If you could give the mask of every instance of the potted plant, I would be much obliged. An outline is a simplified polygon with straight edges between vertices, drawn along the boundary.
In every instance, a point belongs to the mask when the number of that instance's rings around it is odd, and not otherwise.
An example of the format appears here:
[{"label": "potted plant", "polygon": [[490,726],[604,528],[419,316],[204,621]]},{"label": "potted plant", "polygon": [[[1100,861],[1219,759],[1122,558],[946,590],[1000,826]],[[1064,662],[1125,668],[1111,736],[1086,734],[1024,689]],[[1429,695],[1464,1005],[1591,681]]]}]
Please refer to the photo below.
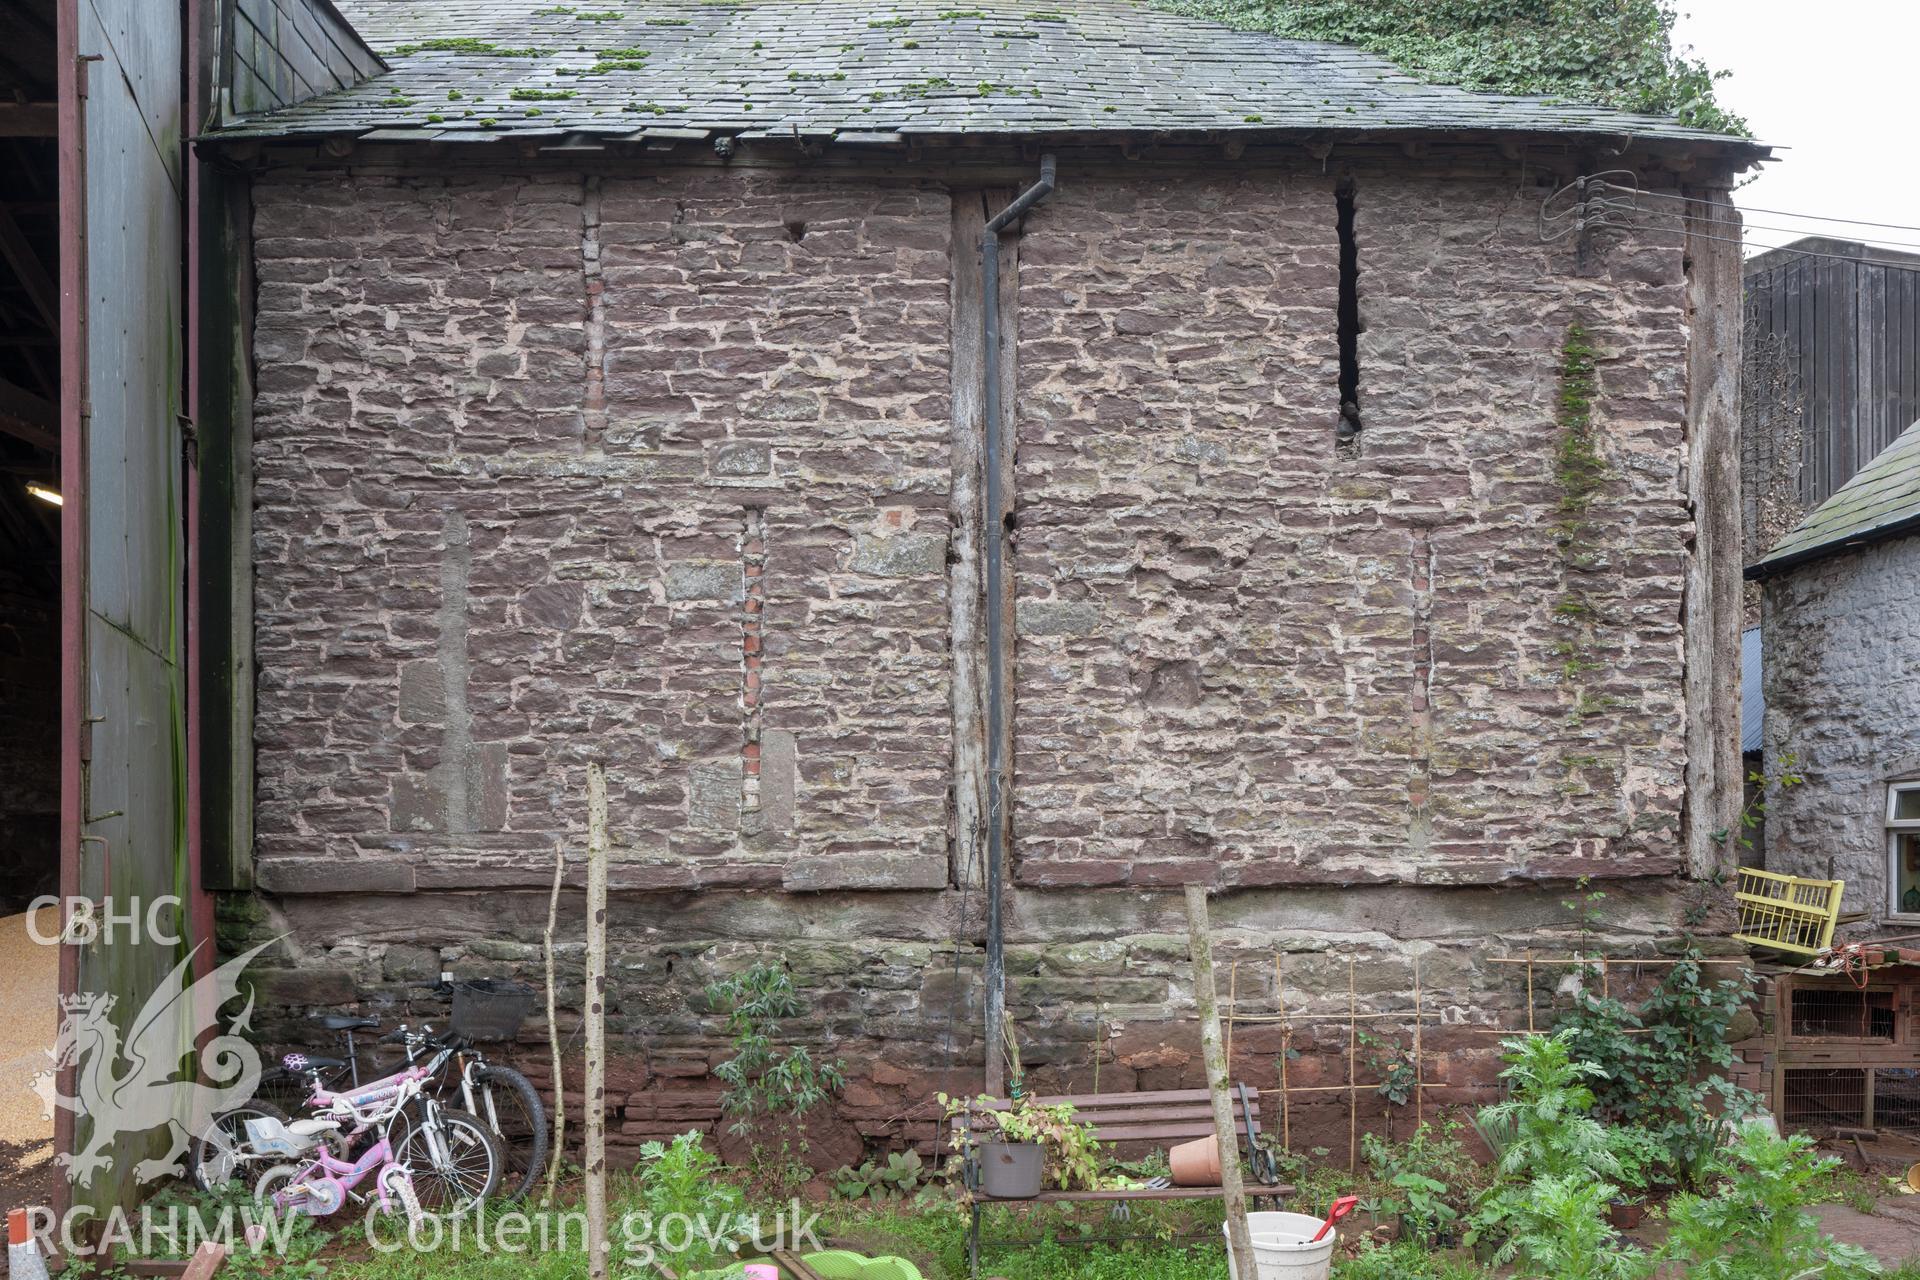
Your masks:
[{"label": "potted plant", "polygon": [[1617,1180],[1619,1194],[1610,1201],[1609,1220],[1616,1229],[1624,1231],[1639,1226],[1646,1216],[1645,1198],[1650,1187],[1669,1159],[1666,1150],[1654,1135],[1643,1127],[1623,1126],[1609,1131],[1608,1146],[1618,1160],[1621,1172]]},{"label": "potted plant", "polygon": [[964,1156],[970,1146],[978,1167],[980,1193],[995,1199],[1033,1199],[1050,1178],[1061,1189],[1099,1186],[1099,1144],[1090,1127],[1076,1122],[1071,1104],[1040,1105],[1024,1094],[1002,1104],[984,1094],[971,1102],[951,1100],[941,1096],[950,1117],[964,1113],[968,1122],[953,1127],[952,1146]]}]

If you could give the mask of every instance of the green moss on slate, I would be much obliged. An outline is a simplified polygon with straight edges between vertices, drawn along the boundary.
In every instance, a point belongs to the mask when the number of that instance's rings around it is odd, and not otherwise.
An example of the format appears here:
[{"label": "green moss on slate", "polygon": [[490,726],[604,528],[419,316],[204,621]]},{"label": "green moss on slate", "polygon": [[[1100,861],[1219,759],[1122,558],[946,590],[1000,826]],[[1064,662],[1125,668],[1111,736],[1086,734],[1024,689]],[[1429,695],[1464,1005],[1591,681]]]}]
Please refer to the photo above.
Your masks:
[{"label": "green moss on slate", "polygon": [[397,56],[407,56],[419,52],[444,52],[497,57],[536,58],[547,56],[553,50],[536,47],[510,47],[470,37],[440,37],[396,46],[390,51]]}]

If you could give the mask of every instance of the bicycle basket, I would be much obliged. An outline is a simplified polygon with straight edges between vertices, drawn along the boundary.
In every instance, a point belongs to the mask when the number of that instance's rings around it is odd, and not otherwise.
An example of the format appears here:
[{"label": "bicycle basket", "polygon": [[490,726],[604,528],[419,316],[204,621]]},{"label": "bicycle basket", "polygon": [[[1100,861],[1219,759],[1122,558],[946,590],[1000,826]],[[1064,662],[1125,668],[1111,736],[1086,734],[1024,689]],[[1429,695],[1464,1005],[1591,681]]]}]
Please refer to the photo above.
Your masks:
[{"label": "bicycle basket", "polygon": [[453,1034],[472,1041],[497,1041],[515,1038],[538,993],[533,988],[511,980],[480,978],[455,982],[449,1028]]}]

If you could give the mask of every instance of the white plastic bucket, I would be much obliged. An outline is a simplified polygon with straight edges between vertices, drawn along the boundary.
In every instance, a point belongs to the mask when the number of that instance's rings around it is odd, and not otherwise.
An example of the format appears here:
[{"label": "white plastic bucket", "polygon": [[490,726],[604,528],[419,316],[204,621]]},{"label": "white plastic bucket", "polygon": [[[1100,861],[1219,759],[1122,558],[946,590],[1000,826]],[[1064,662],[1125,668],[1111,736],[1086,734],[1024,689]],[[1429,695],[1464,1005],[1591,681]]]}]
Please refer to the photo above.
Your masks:
[{"label": "white plastic bucket", "polygon": [[[1263,1211],[1248,1214],[1257,1270],[1256,1280],[1328,1280],[1337,1231],[1330,1231],[1319,1242],[1310,1242],[1325,1221],[1321,1217],[1287,1212]],[[1229,1248],[1229,1273],[1233,1280],[1241,1280]],[[1223,1224],[1223,1235],[1230,1239],[1228,1224]]]}]

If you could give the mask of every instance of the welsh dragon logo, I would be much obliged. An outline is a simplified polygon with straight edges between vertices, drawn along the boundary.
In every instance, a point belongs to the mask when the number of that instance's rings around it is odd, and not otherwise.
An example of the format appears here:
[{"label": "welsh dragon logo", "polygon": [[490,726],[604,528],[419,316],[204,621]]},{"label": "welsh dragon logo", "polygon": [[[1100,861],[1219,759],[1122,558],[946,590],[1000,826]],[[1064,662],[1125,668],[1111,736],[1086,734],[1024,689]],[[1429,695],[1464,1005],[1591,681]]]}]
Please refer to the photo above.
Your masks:
[{"label": "welsh dragon logo", "polygon": [[196,983],[187,979],[198,945],[167,975],[128,1026],[124,1040],[114,1018],[115,996],[88,992],[62,998],[62,1019],[52,1056],[55,1073],[71,1063],[75,1068],[76,1092],[69,1097],[52,1086],[53,1073],[42,1074],[38,1087],[45,1099],[76,1114],[84,1145],[55,1157],[70,1181],[83,1185],[111,1161],[118,1138],[168,1128],[171,1140],[164,1154],[136,1163],[133,1174],[139,1183],[185,1172],[183,1158],[192,1135],[204,1129],[213,1115],[251,1098],[262,1074],[258,1050],[244,1038],[254,1006],[251,991],[225,1034],[217,1034],[220,1008],[240,997],[239,975],[270,941],[232,959]]}]

